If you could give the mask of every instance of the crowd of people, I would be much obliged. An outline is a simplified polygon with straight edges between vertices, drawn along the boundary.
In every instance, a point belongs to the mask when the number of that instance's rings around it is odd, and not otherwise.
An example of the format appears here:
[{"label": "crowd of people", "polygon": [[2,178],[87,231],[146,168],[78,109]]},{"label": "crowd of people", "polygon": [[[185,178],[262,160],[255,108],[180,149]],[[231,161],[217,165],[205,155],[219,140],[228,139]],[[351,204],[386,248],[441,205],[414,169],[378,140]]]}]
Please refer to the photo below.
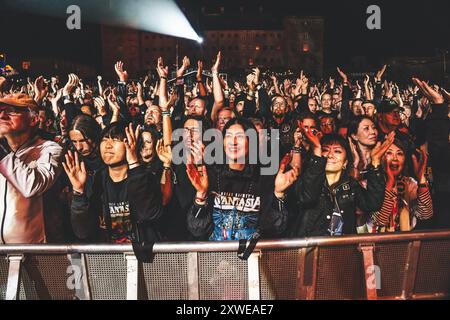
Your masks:
[{"label": "crowd of people", "polygon": [[[100,75],[95,83],[83,83],[75,73],[67,75],[68,80],[49,75],[48,80],[42,76],[27,84],[16,86],[5,78],[0,78],[0,201],[1,243],[152,243],[158,241],[234,240],[268,238],[291,238],[405,231],[450,227],[450,213],[447,205],[450,194],[449,177],[449,136],[448,127],[450,95],[445,89],[415,77],[405,87],[384,79],[385,65],[372,77],[366,76],[363,83],[350,79],[344,71],[337,67],[336,79],[313,81],[302,71],[294,77],[263,74],[257,67],[243,79],[220,78],[221,55],[219,51],[211,70],[211,77],[204,75],[204,63],[198,60],[195,81],[188,85],[185,76],[191,62],[185,57],[173,83],[168,81],[169,70],[161,57],[157,62],[158,81],[152,84],[148,77],[141,82],[131,80],[122,61],[115,64],[117,82],[107,83]],[[266,169],[276,163],[276,170],[270,174]]]}]

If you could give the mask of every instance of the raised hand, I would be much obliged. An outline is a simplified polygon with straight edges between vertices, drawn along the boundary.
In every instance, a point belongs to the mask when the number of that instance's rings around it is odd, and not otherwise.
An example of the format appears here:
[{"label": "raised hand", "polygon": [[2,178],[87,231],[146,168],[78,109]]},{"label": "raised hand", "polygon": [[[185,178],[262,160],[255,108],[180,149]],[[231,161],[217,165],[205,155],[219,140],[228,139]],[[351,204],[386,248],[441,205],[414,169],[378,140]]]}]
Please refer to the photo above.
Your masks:
[{"label": "raised hand", "polygon": [[203,62],[199,60],[197,63],[198,68],[197,69],[196,80],[198,81],[202,81],[203,67]]},{"label": "raised hand", "polygon": [[425,175],[428,159],[427,151],[426,149],[426,145],[422,145],[419,149],[416,150],[420,152],[420,158],[418,158],[414,153],[412,156],[412,160],[414,168],[414,171],[418,180],[420,184],[426,183],[426,179]]},{"label": "raised hand", "polygon": [[360,161],[360,157],[358,152],[354,140],[349,137],[348,139],[350,148],[353,158],[353,164],[354,168],[358,168],[359,163]]},{"label": "raised hand", "polygon": [[156,151],[159,158],[165,167],[169,167],[171,165],[172,159],[172,152],[170,144],[165,146],[163,142],[163,139],[159,139],[156,145]]},{"label": "raised hand", "polygon": [[335,78],[334,80],[331,76],[329,79],[330,87],[332,90],[335,86]]},{"label": "raised hand", "polygon": [[63,89],[63,96],[68,96],[72,94],[78,86],[79,84],[79,80],[78,76],[72,73],[68,75],[68,80]]},{"label": "raised hand", "polygon": [[205,198],[209,187],[207,169],[206,171],[206,166],[204,165],[198,167],[194,164],[190,163],[192,164],[187,164],[187,174],[190,181],[192,185],[195,189],[197,192],[197,196],[202,197],[200,198]]},{"label": "raised hand", "polygon": [[394,142],[395,136],[395,131],[393,131],[387,135],[384,142],[383,143],[379,142],[374,147],[371,152],[371,162],[373,166],[377,167],[381,164],[381,160],[383,156],[388,149],[392,144]]},{"label": "raised hand", "polygon": [[127,161],[130,166],[133,165],[138,164],[139,162],[137,154],[137,141],[139,134],[139,126],[137,126],[135,130],[133,130],[133,126],[131,122],[128,127],[125,128],[126,138],[124,141],[126,149],[126,157]]},{"label": "raised hand", "polygon": [[339,74],[341,78],[343,83],[348,83],[348,78],[346,74],[338,67],[337,66],[337,71]]},{"label": "raised hand", "polygon": [[175,90],[171,92],[169,98],[165,104],[162,104],[160,105],[161,111],[169,111],[172,106],[174,106],[176,101],[178,97],[177,93]]},{"label": "raised hand", "polygon": [[299,126],[294,133],[293,137],[294,139],[294,147],[298,148],[301,147],[303,137],[301,132],[301,128]]},{"label": "raised hand", "polygon": [[[443,89],[442,88],[442,92],[446,102],[449,103],[450,103],[450,94],[447,90]],[[0,87],[1,89],[1,84]]]},{"label": "raised hand", "polygon": [[260,76],[261,72],[259,68],[257,67],[252,70],[254,75],[255,75],[254,82],[257,86],[260,82]]},{"label": "raised hand", "polygon": [[53,97],[53,98],[50,99],[50,102],[53,104],[57,104],[60,99],[62,98],[63,94],[63,89],[61,89],[57,90],[57,91]]},{"label": "raised hand", "polygon": [[122,61],[117,61],[115,65],[115,70],[118,76],[120,81],[122,82],[126,82],[127,81],[129,76],[128,75],[127,71],[126,71],[123,69],[124,65]]},{"label": "raised hand", "polygon": [[165,78],[167,79],[169,71],[168,70],[168,66],[164,66],[163,58],[161,57],[159,57],[157,62],[157,66],[156,69],[158,74],[160,78]]},{"label": "raised hand", "polygon": [[215,63],[214,64],[211,68],[211,71],[213,75],[216,74],[218,74],[220,68],[221,60],[221,51],[219,51],[216,57]]},{"label": "raised hand", "polygon": [[182,65],[176,72],[177,79],[178,78],[184,77],[183,76],[186,70],[190,65],[190,61],[188,57],[186,55],[183,59]]},{"label": "raised hand", "polygon": [[369,75],[366,74],[364,78],[364,86],[367,87],[368,87],[370,79]]},{"label": "raised hand", "polygon": [[320,149],[320,155],[318,154],[316,155],[321,156],[321,146],[320,139],[322,138],[323,134],[319,131],[315,129],[304,128],[302,124],[301,126],[302,132],[303,134],[307,139],[308,140],[315,151],[319,151]]},{"label": "raised hand", "polygon": [[429,86],[428,83],[417,78],[412,78],[413,82],[418,86],[423,94],[427,97],[429,101],[435,104],[440,104],[444,103],[444,98],[440,93]]},{"label": "raised hand", "polygon": [[192,163],[196,165],[200,165],[203,163],[203,159],[205,146],[200,142],[193,142],[191,146],[190,144],[190,155],[188,158],[188,163]]},{"label": "raised hand", "polygon": [[376,74],[375,77],[375,81],[380,82],[381,82],[382,78],[383,75],[387,67],[386,63]]},{"label": "raised hand", "polygon": [[73,153],[69,150],[65,157],[65,162],[62,162],[63,167],[72,185],[73,190],[80,193],[84,193],[84,189],[87,179],[87,174],[84,162],[80,163],[77,152]]},{"label": "raised hand", "polygon": [[296,167],[291,168],[288,172],[286,169],[287,165],[291,162],[292,158],[290,154],[287,154],[280,163],[280,167],[277,175],[275,179],[275,187],[274,191],[277,198],[283,198],[285,192],[297,179],[299,175],[300,170]]},{"label": "raised hand", "polygon": [[[117,102],[116,98],[112,92],[108,95],[107,101],[108,99],[108,103],[113,115],[118,115],[120,112],[120,107],[118,103]],[[102,97],[101,99],[104,101]],[[104,103],[103,106],[104,108]],[[99,108],[98,110],[100,110]]]}]

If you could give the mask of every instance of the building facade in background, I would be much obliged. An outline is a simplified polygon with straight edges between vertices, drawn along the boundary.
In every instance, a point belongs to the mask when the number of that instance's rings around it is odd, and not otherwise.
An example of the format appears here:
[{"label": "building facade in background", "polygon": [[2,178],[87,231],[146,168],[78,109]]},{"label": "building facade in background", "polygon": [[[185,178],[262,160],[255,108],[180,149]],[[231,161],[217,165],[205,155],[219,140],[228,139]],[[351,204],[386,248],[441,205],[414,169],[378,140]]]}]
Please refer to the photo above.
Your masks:
[{"label": "building facade in background", "polygon": [[269,67],[274,70],[290,68],[294,70],[302,69],[311,75],[322,76],[323,68],[323,44],[324,22],[322,17],[286,17],[276,27],[264,28],[228,29],[212,29],[203,31],[201,35],[205,39],[202,44],[192,41],[159,34],[107,26],[101,26],[103,73],[110,74],[114,71],[112,67],[117,60],[122,60],[126,65],[128,72],[133,76],[141,75],[145,70],[154,69],[158,57],[162,56],[173,71],[177,63],[176,59],[181,64],[182,57],[186,55],[191,59],[191,66],[200,59],[206,62],[206,70],[209,68],[218,51],[222,51],[223,62],[221,67],[225,70],[242,70],[256,66]]}]

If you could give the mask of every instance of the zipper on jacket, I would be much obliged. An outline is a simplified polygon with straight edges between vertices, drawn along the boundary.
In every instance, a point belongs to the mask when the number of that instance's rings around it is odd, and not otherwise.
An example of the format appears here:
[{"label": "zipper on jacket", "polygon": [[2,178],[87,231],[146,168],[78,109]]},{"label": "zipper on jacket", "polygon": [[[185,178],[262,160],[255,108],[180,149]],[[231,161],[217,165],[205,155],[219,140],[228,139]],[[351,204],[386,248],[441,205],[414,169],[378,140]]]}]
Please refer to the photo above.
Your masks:
[{"label": "zipper on jacket", "polygon": [[6,198],[7,196],[7,181],[5,178],[5,185],[4,202],[4,209],[1,226],[1,237],[3,244],[6,244],[6,242],[4,238],[4,225],[6,216],[7,204]]}]

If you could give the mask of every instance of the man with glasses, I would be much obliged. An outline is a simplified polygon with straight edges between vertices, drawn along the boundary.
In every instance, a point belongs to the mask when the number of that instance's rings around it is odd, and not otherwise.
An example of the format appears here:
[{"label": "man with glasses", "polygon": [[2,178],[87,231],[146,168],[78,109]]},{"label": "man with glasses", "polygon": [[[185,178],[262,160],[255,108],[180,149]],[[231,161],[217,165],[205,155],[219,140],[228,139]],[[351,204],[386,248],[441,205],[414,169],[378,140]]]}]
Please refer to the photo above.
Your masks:
[{"label": "man with glasses", "polygon": [[60,173],[60,158],[63,150],[57,143],[44,140],[37,135],[39,120],[37,103],[26,94],[10,94],[0,99],[0,193],[1,197],[0,206],[0,243],[44,243],[48,241],[46,232],[48,223],[45,218],[48,212],[46,206],[52,201],[45,201],[47,193]]},{"label": "man with glasses", "polygon": [[288,151],[289,153],[291,149],[293,144],[293,133],[295,129],[295,120],[292,116],[292,114],[288,112],[289,110],[288,105],[286,100],[283,96],[277,95],[272,99],[271,109],[271,118],[267,119],[268,129],[279,129],[280,145],[280,157],[284,156]]}]

